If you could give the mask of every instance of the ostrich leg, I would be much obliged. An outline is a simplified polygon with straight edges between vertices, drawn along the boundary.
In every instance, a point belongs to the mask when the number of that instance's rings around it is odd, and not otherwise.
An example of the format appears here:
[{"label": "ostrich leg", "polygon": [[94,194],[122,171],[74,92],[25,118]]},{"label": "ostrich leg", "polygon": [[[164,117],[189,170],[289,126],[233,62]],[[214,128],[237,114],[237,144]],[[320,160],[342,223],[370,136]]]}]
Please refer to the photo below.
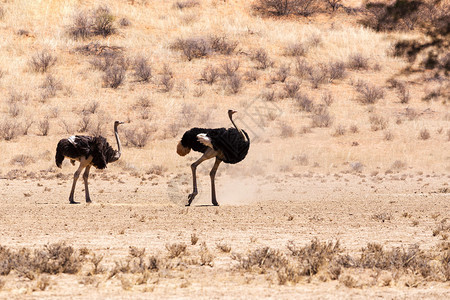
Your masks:
[{"label": "ostrich leg", "polygon": [[86,203],[90,203],[92,202],[90,198],[88,186],[88,180],[90,168],[92,166],[88,165],[85,170],[84,175],[83,173],[83,178],[85,186],[85,193]]},{"label": "ostrich leg", "polygon": [[70,204],[79,204],[79,202],[75,202],[74,199],[74,194],[76,183],[81,173],[81,171],[86,167],[82,164],[84,163],[80,163],[80,165],[76,172],[74,174],[73,182],[72,187],[69,198]]},{"label": "ostrich leg", "polygon": [[194,199],[198,193],[197,188],[196,173],[196,169],[198,165],[202,163],[202,162],[211,158],[215,156],[216,152],[212,149],[208,148],[204,154],[196,161],[191,165],[193,180],[193,191],[192,193],[188,195],[188,204],[185,206],[190,206],[191,203]]},{"label": "ostrich leg", "polygon": [[215,178],[216,172],[219,166],[222,161],[218,158],[216,157],[215,163],[213,167],[210,172],[211,183],[212,199],[212,204],[215,206],[219,206],[219,205],[216,199],[215,186]]}]

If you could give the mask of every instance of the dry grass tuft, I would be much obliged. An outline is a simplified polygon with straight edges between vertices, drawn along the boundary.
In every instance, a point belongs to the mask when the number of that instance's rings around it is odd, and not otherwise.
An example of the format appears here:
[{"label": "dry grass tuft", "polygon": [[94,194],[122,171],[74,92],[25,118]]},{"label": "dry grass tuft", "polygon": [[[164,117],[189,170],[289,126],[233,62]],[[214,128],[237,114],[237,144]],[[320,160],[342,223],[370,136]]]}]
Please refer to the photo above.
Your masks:
[{"label": "dry grass tuft", "polygon": [[186,249],[187,247],[185,243],[174,243],[172,244],[166,244],[166,248],[169,253],[169,258],[174,258],[179,257],[186,253]]},{"label": "dry grass tuft", "polygon": [[431,136],[429,131],[425,128],[423,129],[419,132],[419,134],[418,138],[421,140],[426,140],[430,139]]},{"label": "dry grass tuft", "polygon": [[52,66],[56,64],[57,58],[51,54],[48,50],[44,50],[40,52],[39,52],[32,57],[29,63],[32,70],[36,72],[44,73],[48,71]]}]

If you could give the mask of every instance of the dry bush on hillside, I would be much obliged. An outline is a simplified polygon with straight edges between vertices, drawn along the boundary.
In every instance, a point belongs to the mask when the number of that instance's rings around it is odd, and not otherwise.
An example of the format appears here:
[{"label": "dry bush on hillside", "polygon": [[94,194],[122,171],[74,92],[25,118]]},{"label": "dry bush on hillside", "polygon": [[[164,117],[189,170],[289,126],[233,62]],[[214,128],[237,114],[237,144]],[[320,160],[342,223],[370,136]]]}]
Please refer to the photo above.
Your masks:
[{"label": "dry bush on hillside", "polygon": [[312,112],[314,109],[314,105],[313,101],[308,95],[302,94],[297,94],[294,99],[295,99],[297,105],[301,111],[310,112]]},{"label": "dry bush on hillside", "polygon": [[68,30],[70,36],[77,40],[80,39],[84,39],[88,38],[91,34],[91,30],[92,22],[90,16],[85,12],[78,12],[76,16],[74,18],[73,24]]},{"label": "dry bush on hillside", "polygon": [[125,145],[129,145],[140,148],[145,147],[152,134],[156,131],[156,130],[157,129],[148,127],[147,125],[141,124],[124,130],[125,141]]},{"label": "dry bush on hillside", "polygon": [[18,135],[20,128],[20,126],[15,120],[11,119],[4,119],[0,125],[0,136],[3,140],[8,141],[13,139]]},{"label": "dry bush on hillside", "polygon": [[319,86],[327,81],[327,70],[323,67],[319,67],[317,68],[311,68],[309,72],[309,79],[313,88],[315,89],[319,88]]},{"label": "dry bush on hillside", "polygon": [[306,44],[299,42],[295,42],[297,43],[291,43],[287,45],[284,49],[284,55],[289,56],[297,57],[306,55],[308,48]]},{"label": "dry bush on hillside", "polygon": [[237,94],[241,89],[243,84],[242,82],[242,78],[239,74],[235,74],[226,78],[226,86],[231,93],[233,94]]},{"label": "dry bush on hillside", "polygon": [[48,50],[44,50],[40,52],[39,52],[32,57],[29,63],[30,66],[33,71],[43,73],[47,72],[52,66],[56,64],[57,58],[51,54]]},{"label": "dry bush on hillside", "polygon": [[330,79],[331,82],[336,79],[341,79],[345,78],[346,74],[346,67],[344,62],[338,61],[334,61],[336,62],[330,62],[328,66],[328,75]]},{"label": "dry bush on hillside", "polygon": [[300,82],[296,81],[293,81],[289,80],[291,81],[286,81],[283,87],[284,91],[285,91],[286,97],[293,98],[295,98],[300,88]]},{"label": "dry bush on hillside", "polygon": [[319,0],[259,0],[253,6],[254,10],[263,14],[268,14],[282,16],[284,15],[297,14],[304,16],[308,16],[319,11]]},{"label": "dry bush on hillside", "polygon": [[333,122],[333,118],[328,111],[326,107],[322,106],[317,106],[319,107],[314,108],[313,114],[311,117],[311,127],[327,127],[331,126]]},{"label": "dry bush on hillside", "polygon": [[115,18],[110,11],[110,9],[106,6],[100,6],[94,11],[93,16],[93,20],[92,31],[94,35],[100,35],[104,37],[114,34],[117,30],[114,25],[114,20]]},{"label": "dry bush on hillside", "polygon": [[267,69],[268,67],[272,67],[274,63],[269,57],[267,53],[263,48],[259,48],[259,49],[254,50],[251,54],[250,58],[257,63],[257,66],[255,66],[259,69]]},{"label": "dry bush on hillside", "polygon": [[174,258],[179,257],[186,253],[186,249],[187,247],[185,243],[173,243],[171,244],[166,244],[166,248],[169,253],[169,258]]},{"label": "dry bush on hillside", "polygon": [[390,169],[398,171],[406,169],[407,165],[407,163],[403,161],[399,160],[397,160],[392,163],[394,164],[392,164]]},{"label": "dry bush on hillside", "polygon": [[295,131],[293,127],[288,124],[283,123],[283,124],[280,125],[280,136],[284,138],[291,137],[293,137],[295,133]]},{"label": "dry bush on hillside", "polygon": [[419,138],[421,140],[428,140],[431,136],[429,131],[426,128],[422,129],[419,133],[418,139]]},{"label": "dry bush on hillside", "polygon": [[46,117],[46,118],[38,122],[38,128],[40,135],[45,136],[47,136],[50,128],[50,125],[48,117]]},{"label": "dry bush on hillside", "polygon": [[258,80],[259,76],[259,72],[257,70],[253,69],[252,69],[250,70],[249,70],[244,73],[244,77],[247,82],[254,82]]},{"label": "dry bush on hillside", "polygon": [[384,140],[388,141],[392,141],[394,138],[394,136],[392,132],[388,130],[388,132],[387,130],[384,134]]},{"label": "dry bush on hillside", "polygon": [[165,93],[170,92],[173,88],[174,86],[173,73],[169,65],[164,63],[159,80],[160,91]]},{"label": "dry bush on hillside", "polygon": [[4,5],[0,6],[0,20],[3,20],[6,12],[5,8],[2,6]]},{"label": "dry bush on hillside", "polygon": [[346,131],[346,127],[340,124],[335,128],[334,134],[333,132],[332,136],[336,137],[345,135]]},{"label": "dry bush on hillside", "polygon": [[410,97],[410,93],[408,87],[405,85],[407,84],[399,84],[396,90],[397,91],[397,95],[400,101],[400,103],[405,104],[409,103]]},{"label": "dry bush on hillside", "polygon": [[43,89],[43,92],[41,93],[41,97],[44,102],[46,99],[54,97],[58,91],[62,89],[62,85],[61,81],[56,78],[52,75],[49,74],[44,80],[41,86],[39,87]]},{"label": "dry bush on hillside", "polygon": [[312,69],[312,68],[307,61],[307,60],[301,57],[296,58],[295,73],[299,78],[307,78],[309,75]]},{"label": "dry bush on hillside", "polygon": [[100,107],[100,103],[96,100],[93,100],[83,105],[83,107],[81,111],[83,115],[90,114],[94,114],[98,111]]},{"label": "dry bush on hillside", "polygon": [[261,93],[260,98],[264,99],[263,100],[271,102],[276,100],[277,98],[274,90],[266,90]]},{"label": "dry bush on hillside", "polygon": [[130,65],[129,60],[120,53],[112,51],[113,52],[106,52],[96,56],[95,58],[90,61],[90,63],[95,69],[103,71],[106,71],[116,65],[121,67],[126,70],[129,66]]},{"label": "dry bush on hillside", "polygon": [[219,77],[219,72],[218,68],[211,65],[207,65],[203,70],[201,74],[201,78],[200,80],[205,82],[210,85],[211,85],[216,82]]},{"label": "dry bush on hillside", "polygon": [[133,65],[134,75],[137,81],[142,82],[149,82],[152,77],[152,69],[148,62],[148,58],[141,56],[135,58]]},{"label": "dry bush on hillside", "polygon": [[126,75],[126,70],[123,66],[119,65],[113,65],[113,66],[107,69],[104,74],[102,78],[103,80],[103,85],[106,87],[114,88],[115,89],[122,85],[125,79]]},{"label": "dry bush on hillside", "polygon": [[175,50],[181,50],[184,55],[187,59],[189,61],[195,58],[201,58],[206,56],[212,51],[206,39],[202,38],[193,38],[183,39],[179,38],[176,42],[171,45],[171,48]]},{"label": "dry bush on hillside", "polygon": [[14,118],[18,116],[22,113],[23,109],[22,105],[16,102],[9,102],[8,105],[8,114],[12,117]]},{"label": "dry bush on hillside", "polygon": [[179,9],[182,10],[186,8],[190,8],[198,6],[200,6],[200,2],[196,0],[187,0],[183,1],[177,1],[174,5],[174,7]]},{"label": "dry bush on hillside", "polygon": [[220,36],[210,35],[212,36],[209,36],[208,40],[210,47],[215,53],[219,53],[223,55],[229,55],[233,53],[238,44],[238,42],[229,40],[226,35]]},{"label": "dry bush on hillside", "polygon": [[228,60],[221,65],[222,73],[223,76],[230,77],[236,74],[240,66],[240,62],[237,60]]},{"label": "dry bush on hillside", "polygon": [[290,74],[290,65],[288,64],[282,64],[274,74],[272,74],[271,79],[272,83],[274,83],[278,81],[284,83],[287,78]]},{"label": "dry bush on hillside", "polygon": [[156,164],[149,167],[146,172],[147,175],[151,175],[151,174],[160,176],[164,175],[165,172],[167,172],[168,168],[162,165],[156,165]]},{"label": "dry bush on hillside", "polygon": [[369,121],[371,126],[371,130],[374,131],[385,130],[388,124],[388,120],[382,116],[374,114],[369,117]]},{"label": "dry bush on hillside", "polygon": [[27,155],[22,154],[14,156],[10,161],[10,164],[13,165],[17,165],[23,167],[35,162],[36,161],[33,157],[28,155]]},{"label": "dry bush on hillside", "polygon": [[356,91],[359,93],[358,101],[364,104],[373,104],[377,102],[377,100],[382,99],[384,96],[384,91],[382,87],[379,87],[360,80],[359,79],[355,86]]},{"label": "dry bush on hillside", "polygon": [[219,243],[216,244],[216,245],[219,250],[224,253],[229,253],[231,250],[231,245],[230,247],[227,243],[221,242]]},{"label": "dry bush on hillside", "polygon": [[360,53],[356,53],[349,56],[348,60],[347,65],[350,69],[359,70],[365,70],[369,69],[369,59]]}]

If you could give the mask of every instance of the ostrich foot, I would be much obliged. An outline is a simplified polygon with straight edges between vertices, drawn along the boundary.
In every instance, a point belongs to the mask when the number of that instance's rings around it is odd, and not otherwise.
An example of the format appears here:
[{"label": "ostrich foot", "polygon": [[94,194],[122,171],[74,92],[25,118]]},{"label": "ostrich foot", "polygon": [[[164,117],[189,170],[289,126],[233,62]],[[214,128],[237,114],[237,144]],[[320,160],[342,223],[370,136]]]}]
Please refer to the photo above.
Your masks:
[{"label": "ostrich foot", "polygon": [[198,193],[196,192],[194,192],[188,195],[188,204],[186,204],[186,206],[190,206],[191,203],[194,199]]},{"label": "ostrich foot", "polygon": [[77,202],[73,200],[70,200],[70,204],[80,204],[80,202]]},{"label": "ostrich foot", "polygon": [[213,206],[218,206],[220,205],[216,202],[213,202]]},{"label": "ostrich foot", "polygon": [[86,201],[86,203],[92,203],[91,199],[89,198],[87,198]]}]

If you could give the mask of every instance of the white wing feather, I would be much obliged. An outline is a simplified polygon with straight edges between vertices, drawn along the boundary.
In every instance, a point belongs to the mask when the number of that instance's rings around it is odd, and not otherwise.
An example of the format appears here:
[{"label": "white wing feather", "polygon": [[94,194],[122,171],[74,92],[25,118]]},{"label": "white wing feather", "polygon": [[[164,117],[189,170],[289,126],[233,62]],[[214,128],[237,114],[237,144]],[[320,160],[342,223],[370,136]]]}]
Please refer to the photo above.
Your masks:
[{"label": "white wing feather", "polygon": [[212,143],[211,144],[211,139],[208,137],[207,137],[206,133],[200,133],[202,134],[198,134],[197,137],[198,141],[204,145],[213,149],[214,149]]}]

